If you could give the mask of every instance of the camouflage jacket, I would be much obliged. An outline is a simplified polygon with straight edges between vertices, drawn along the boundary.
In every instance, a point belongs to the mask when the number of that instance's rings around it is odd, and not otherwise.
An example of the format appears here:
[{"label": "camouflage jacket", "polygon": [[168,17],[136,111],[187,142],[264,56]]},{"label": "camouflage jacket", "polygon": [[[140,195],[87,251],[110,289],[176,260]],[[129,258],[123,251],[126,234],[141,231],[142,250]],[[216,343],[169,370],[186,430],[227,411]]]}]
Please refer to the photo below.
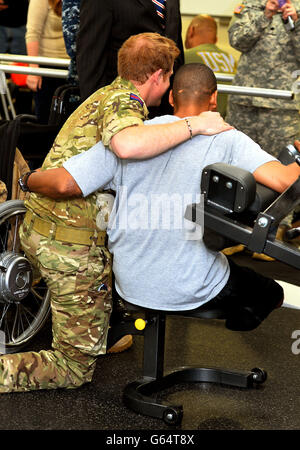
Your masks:
[{"label": "camouflage jacket", "polygon": [[6,186],[4,182],[0,180],[0,203],[2,203],[6,201],[7,197],[7,190]]},{"label": "camouflage jacket", "polygon": [[[285,90],[293,90],[293,85],[300,74],[300,0],[292,1],[298,13],[299,18],[296,22],[294,31],[286,31],[280,14],[275,14],[271,20],[265,17],[264,12],[266,0],[247,0],[236,8],[228,31],[231,46],[242,53],[239,62],[236,75],[233,84],[243,86]],[[262,107],[289,109],[298,109],[296,100],[275,99],[259,97],[232,95],[230,101],[241,104]]]},{"label": "camouflage jacket", "polygon": [[[97,91],[78,107],[65,123],[56,138],[53,145],[44,162],[42,170],[61,167],[64,161],[73,156],[87,150],[100,140],[109,147],[111,138],[118,132],[129,126],[142,124],[148,114],[147,106],[140,98],[138,92],[132,83],[117,77],[111,85],[102,88]],[[30,198],[26,203],[27,208],[43,218],[65,226],[95,229],[98,210],[96,203],[97,197],[96,193],[84,198],[80,198],[64,200],[54,200],[38,194],[31,193]]]}]

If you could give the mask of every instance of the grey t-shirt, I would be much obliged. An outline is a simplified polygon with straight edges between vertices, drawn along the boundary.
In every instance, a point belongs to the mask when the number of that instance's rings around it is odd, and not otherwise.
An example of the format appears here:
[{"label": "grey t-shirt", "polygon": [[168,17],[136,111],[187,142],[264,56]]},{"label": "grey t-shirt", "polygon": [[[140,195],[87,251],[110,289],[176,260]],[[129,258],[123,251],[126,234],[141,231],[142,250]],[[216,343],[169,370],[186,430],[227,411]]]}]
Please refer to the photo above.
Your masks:
[{"label": "grey t-shirt", "polygon": [[[248,137],[239,131],[233,130],[212,136],[197,136],[173,149],[148,160],[120,160],[100,143],[96,144],[92,149],[74,157],[64,163],[65,167],[75,179],[85,196],[100,188],[116,190],[116,198],[113,211],[108,224],[109,249],[114,256],[113,265],[117,290],[124,299],[135,304],[151,308],[169,310],[187,310],[196,308],[215,297],[225,285],[229,276],[229,267],[227,259],[222,253],[212,251],[206,248],[202,240],[201,229],[183,218],[186,205],[200,201],[200,183],[203,168],[209,164],[223,162],[237,166],[253,172],[260,166],[275,159],[264,151]],[[144,123],[148,124],[172,122],[180,119],[173,116],[163,116]]]}]

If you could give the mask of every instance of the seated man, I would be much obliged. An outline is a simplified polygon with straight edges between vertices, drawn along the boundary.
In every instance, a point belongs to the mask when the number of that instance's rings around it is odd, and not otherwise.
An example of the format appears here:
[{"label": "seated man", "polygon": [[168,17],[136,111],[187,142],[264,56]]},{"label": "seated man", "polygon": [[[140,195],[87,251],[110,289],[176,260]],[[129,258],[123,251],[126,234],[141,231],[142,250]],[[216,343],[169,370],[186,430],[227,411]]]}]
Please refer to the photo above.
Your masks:
[{"label": "seated man", "polygon": [[[187,230],[183,218],[186,205],[199,200],[201,175],[204,167],[215,162],[223,162],[238,166],[252,172],[257,181],[281,193],[300,175],[300,167],[295,163],[285,167],[272,156],[265,152],[247,136],[235,129],[213,136],[197,136],[167,152],[147,160],[119,160],[99,142],[92,149],[65,162],[63,168],[35,174],[28,180],[31,190],[48,189],[48,195],[55,197],[64,196],[65,182],[68,194],[85,196],[99,187],[116,190],[115,208],[108,225],[109,248],[114,257],[113,264],[117,290],[121,297],[134,304],[151,308],[175,311],[196,309],[208,302],[216,303],[221,302],[223,307],[227,306],[231,314],[226,323],[227,328],[234,330],[251,330],[257,327],[273,309],[279,307],[283,301],[283,289],[274,281],[264,277],[247,268],[236,266],[221,253],[212,251],[206,248],[201,238]],[[217,101],[216,80],[212,70],[202,64],[189,64],[180,68],[175,76],[171,101],[174,105],[175,116],[165,116],[151,120],[148,124],[172,123],[200,112],[214,109]],[[157,206],[158,201],[162,202],[162,215]],[[83,175],[88,171],[89,178]]]}]

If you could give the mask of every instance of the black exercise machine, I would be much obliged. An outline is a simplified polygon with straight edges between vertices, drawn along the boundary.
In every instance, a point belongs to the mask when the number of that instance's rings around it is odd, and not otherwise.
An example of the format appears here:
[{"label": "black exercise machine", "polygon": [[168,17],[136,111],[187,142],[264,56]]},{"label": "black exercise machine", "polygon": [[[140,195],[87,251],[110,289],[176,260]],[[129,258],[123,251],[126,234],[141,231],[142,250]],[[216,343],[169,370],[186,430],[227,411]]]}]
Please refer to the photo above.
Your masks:
[{"label": "black exercise machine", "polygon": [[[284,192],[280,195],[264,186],[257,184],[252,174],[242,169],[221,163],[217,163],[206,167],[203,172],[201,186],[204,203],[188,205],[184,217],[201,227],[204,213],[204,233],[203,238],[207,246],[216,250],[240,243],[255,252],[262,252],[296,268],[300,268],[300,251],[291,245],[276,240],[276,234],[280,221],[300,203],[300,177]],[[205,305],[196,312],[180,312],[160,311],[137,307],[126,302],[127,309],[137,315],[136,320],[132,318],[122,322],[110,329],[108,340],[108,348],[125,334],[144,335],[144,353],[142,377],[126,386],[123,395],[124,404],[138,413],[161,419],[167,424],[174,425],[181,423],[183,409],[181,405],[174,405],[157,399],[158,392],[182,382],[209,382],[245,388],[252,388],[266,380],[267,374],[263,369],[257,368],[242,372],[219,368],[208,368],[182,367],[164,375],[165,327],[167,315],[209,319],[227,319],[223,310],[212,309]],[[300,165],[300,157],[297,151],[289,146],[284,152],[283,164],[295,161]]]}]

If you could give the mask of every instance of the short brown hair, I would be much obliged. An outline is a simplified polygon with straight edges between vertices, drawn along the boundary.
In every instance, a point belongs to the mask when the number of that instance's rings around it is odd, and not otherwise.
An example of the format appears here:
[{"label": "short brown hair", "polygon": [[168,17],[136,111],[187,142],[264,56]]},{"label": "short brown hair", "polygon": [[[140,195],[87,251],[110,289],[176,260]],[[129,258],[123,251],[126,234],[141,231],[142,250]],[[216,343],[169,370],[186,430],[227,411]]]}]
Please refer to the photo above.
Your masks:
[{"label": "short brown hair", "polygon": [[141,83],[145,83],[148,77],[161,68],[164,74],[166,74],[172,70],[175,59],[179,56],[180,52],[175,43],[171,39],[164,37],[157,33],[143,33],[132,36],[124,42],[118,53],[118,73],[123,79],[136,81]]}]

